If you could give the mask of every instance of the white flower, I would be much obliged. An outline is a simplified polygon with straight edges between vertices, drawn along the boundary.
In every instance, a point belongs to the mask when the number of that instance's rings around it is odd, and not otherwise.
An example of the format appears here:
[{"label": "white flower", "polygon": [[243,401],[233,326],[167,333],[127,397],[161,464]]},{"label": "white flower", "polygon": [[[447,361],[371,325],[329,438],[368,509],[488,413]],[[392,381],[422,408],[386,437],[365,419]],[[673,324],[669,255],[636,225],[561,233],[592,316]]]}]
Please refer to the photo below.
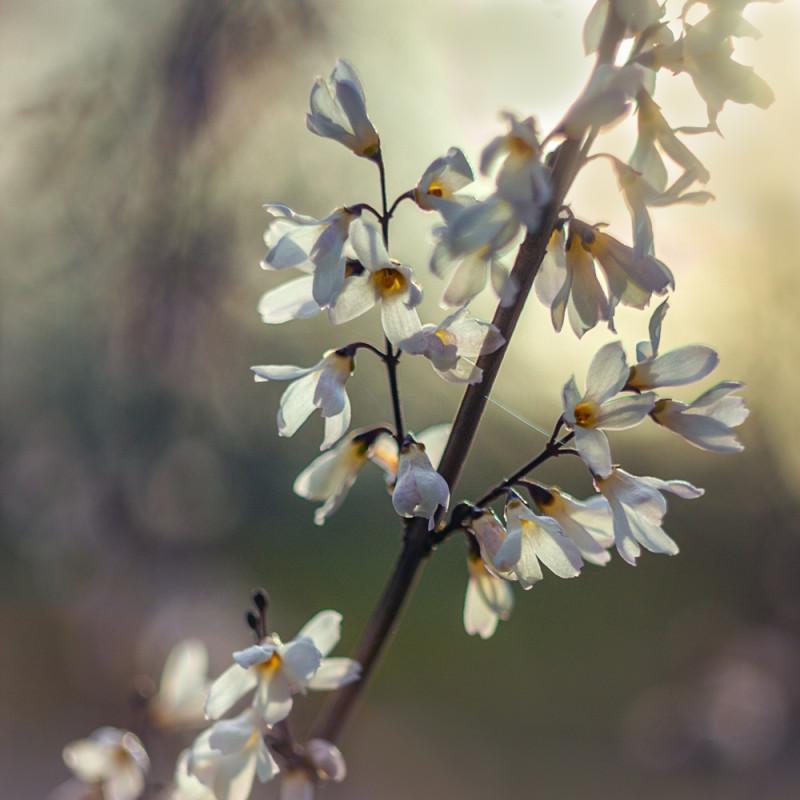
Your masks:
[{"label": "white flower", "polygon": [[494,567],[501,572],[513,569],[519,577],[523,588],[528,588],[543,578],[540,561],[558,576],[564,578],[576,577],[579,573],[583,562],[579,551],[575,544],[565,536],[558,522],[549,517],[536,515],[517,497],[511,497],[505,506],[507,534],[504,542],[495,555]]},{"label": "white flower", "polygon": [[744,449],[731,429],[743,423],[749,414],[742,397],[732,396],[732,393],[742,388],[742,384],[735,382],[722,382],[702,394],[689,405],[670,399],[660,399],[649,414],[658,424],[676,433],[692,444],[702,449],[722,453],[739,452]]},{"label": "white flower", "polygon": [[492,510],[475,508],[471,512],[465,525],[475,538],[481,558],[488,572],[498,578],[510,581],[519,580],[525,589],[531,588],[513,569],[499,570],[495,565],[496,556],[506,538],[507,534],[505,527],[498,519]]},{"label": "white flower", "polygon": [[[383,470],[388,491],[392,493],[397,479],[399,460],[399,449],[395,437],[387,433],[381,433],[375,440],[374,445],[368,456],[370,460]],[[428,427],[418,434],[412,434],[416,442],[424,444],[426,454],[431,464],[437,467],[446,446],[452,427],[450,423],[440,423]]]},{"label": "white flower", "polygon": [[[541,301],[550,308],[554,328],[560,332],[566,312],[572,328],[579,338],[600,321],[607,321],[613,331],[613,310],[619,303],[643,309],[648,303],[653,293],[662,294],[675,285],[672,276],[666,265],[647,254],[639,256],[633,250],[597,228],[576,219],[571,219],[567,239],[560,231],[554,231],[548,246],[547,256],[535,281],[535,289]],[[595,261],[600,266],[606,277],[610,294],[607,298],[595,272]]]},{"label": "white flower", "polygon": [[[308,741],[305,746],[305,753],[316,774],[317,779],[335,782],[342,782],[346,776],[346,765],[340,750],[333,744],[327,740],[316,738]],[[310,770],[301,768],[288,768],[283,775],[280,796],[280,800],[313,800],[315,789],[315,781]]]},{"label": "white flower", "polygon": [[306,420],[315,409],[319,408],[325,421],[325,434],[320,449],[327,449],[342,437],[349,427],[351,416],[350,402],[345,389],[345,384],[354,371],[353,348],[347,347],[325,353],[323,359],[314,366],[306,368],[289,365],[265,365],[252,367],[256,381],[292,380],[281,398],[277,419],[279,436],[291,437]]},{"label": "white flower", "polygon": [[658,354],[663,319],[668,309],[668,304],[665,300],[654,312],[649,323],[650,340],[641,342],[637,346],[637,364],[633,365],[624,388],[641,391],[667,386],[679,386],[695,382],[706,376],[715,369],[719,362],[718,354],[711,347],[704,345],[688,345],[677,348],[662,355]]},{"label": "white flower", "polygon": [[503,115],[509,125],[509,133],[495,138],[484,149],[481,159],[481,173],[488,174],[499,159],[505,159],[496,177],[497,195],[511,204],[517,218],[530,231],[536,231],[540,226],[543,210],[552,197],[549,171],[541,161],[542,152],[532,116],[520,122],[513,114],[506,112]]},{"label": "white flower", "polygon": [[357,155],[375,160],[379,157],[380,141],[378,134],[367,115],[363,88],[356,72],[346,60],[339,59],[329,79],[317,78],[311,92],[310,101],[311,113],[307,115],[307,126],[310,131],[320,136],[338,141]]},{"label": "white flower", "polygon": [[606,478],[595,476],[595,487],[608,499],[613,515],[613,526],[617,550],[625,561],[633,565],[641,552],[640,545],[653,552],[673,555],[678,552],[678,546],[664,531],[661,526],[667,507],[662,491],[668,491],[686,499],[698,498],[704,491],[684,481],[671,480],[666,481],[650,477],[637,477],[615,467]]},{"label": "white flower", "polygon": [[[262,263],[263,269],[276,270],[296,268],[313,274],[312,283],[312,299],[318,306],[327,307],[333,303],[341,290],[346,276],[346,261],[344,250],[351,224],[360,216],[360,212],[347,208],[339,208],[323,219],[317,219],[297,214],[286,206],[269,204],[264,206],[269,215],[268,226],[263,237],[269,249]],[[307,306],[304,313],[310,313]]]},{"label": "white flower", "polygon": [[252,708],[248,708],[235,718],[218,721],[196,739],[190,749],[187,764],[187,771],[212,791],[216,800],[246,800],[250,795],[253,781],[256,774],[262,783],[270,780],[277,775],[279,768],[264,742],[265,725]]},{"label": "white flower", "polygon": [[425,337],[426,347],[422,354],[429,359],[433,367],[442,378],[451,382],[476,383],[482,379],[482,370],[468,360],[495,351],[506,342],[497,328],[489,323],[466,317],[467,309],[462,307],[450,315],[437,326],[426,324],[422,330]]},{"label": "white flower", "polygon": [[655,188],[635,169],[612,156],[608,156],[613,164],[621,190],[632,219],[634,245],[633,250],[634,259],[652,255],[654,248],[653,231],[648,208],[652,206],[661,207],[680,203],[700,205],[714,198],[708,191],[683,191],[698,179],[695,173],[685,172],[668,189],[661,191]]},{"label": "white flower", "polygon": [[448,150],[446,156],[435,159],[424,172],[413,192],[414,201],[425,211],[437,210],[446,220],[451,218],[465,205],[475,201],[471,196],[456,194],[459,190],[473,182],[474,178],[471,167],[460,149],[453,147]]},{"label": "white flower", "polygon": [[325,501],[323,505],[315,511],[314,523],[321,526],[331,514],[341,505],[347,493],[370,456],[376,439],[384,429],[373,429],[353,432],[332,449],[315,459],[295,480],[293,490],[299,496],[312,501]]},{"label": "white flower", "polygon": [[154,725],[166,728],[201,724],[204,719],[203,708],[210,684],[207,676],[208,660],[207,650],[202,640],[188,639],[179,642],[172,648],[166,659],[157,694],[152,697],[148,705],[148,713]]},{"label": "white flower", "polygon": [[63,758],[65,763],[81,781],[100,785],[104,800],[134,800],[139,797],[145,787],[145,776],[149,770],[149,759],[140,741],[133,733],[111,727],[104,727],[94,732],[87,738],[76,741],[66,746],[63,751]]},{"label": "white flower", "polygon": [[716,118],[727,100],[743,104],[753,104],[762,108],[768,107],[775,99],[770,87],[750,68],[732,60],[733,46],[731,42],[731,36],[755,36],[759,33],[741,16],[741,11],[727,3],[713,9],[695,25],[686,26],[685,32],[676,42],[656,47],[638,59],[644,64],[655,69],[665,67],[676,73],[685,72],[690,75],[698,92],[706,102],[710,129],[716,130]]},{"label": "white flower", "polygon": [[284,644],[276,634],[271,634],[258,644],[234,653],[235,663],[212,684],[205,709],[207,718],[217,719],[226,712],[242,697],[252,689],[256,690],[253,707],[259,719],[270,725],[285,719],[292,709],[292,694],[308,690],[331,690],[358,679],[360,675],[360,664],[348,658],[324,658],[340,639],[341,614],[328,610],[319,613],[306,624],[292,641]]},{"label": "white flower", "polygon": [[611,511],[607,500],[599,494],[581,502],[565,492],[553,487],[547,488],[528,482],[524,482],[534,504],[539,512],[556,520],[564,533],[577,547],[584,560],[602,566],[611,559],[607,549],[614,543]]},{"label": "white flower", "polygon": [[411,437],[407,437],[400,449],[398,465],[397,478],[392,496],[392,504],[397,513],[405,517],[423,517],[428,519],[428,529],[432,530],[435,524],[435,514],[440,506],[446,510],[450,494],[448,484],[434,468],[425,452],[424,444],[415,442]]},{"label": "white flower", "polygon": [[500,620],[507,620],[513,608],[514,599],[510,584],[506,581],[493,575],[489,572],[480,555],[471,552],[468,558],[469,576],[463,613],[463,621],[466,632],[470,635],[478,635],[483,639],[488,639],[494,634]]},{"label": "white flower", "polygon": [[360,262],[365,269],[363,273],[347,278],[341,291],[329,311],[330,320],[337,325],[351,320],[370,310],[375,304],[380,304],[382,326],[387,338],[393,345],[411,353],[420,353],[424,348],[424,340],[421,323],[415,308],[421,302],[422,296],[419,286],[413,281],[410,269],[391,260],[385,248],[380,230],[372,223],[360,221],[351,226],[351,244]]},{"label": "white flower", "polygon": [[575,432],[575,443],[579,454],[594,475],[604,477],[610,475],[612,467],[609,443],[602,429],[617,430],[629,428],[639,423],[652,409],[656,399],[653,393],[627,395],[615,398],[628,379],[629,370],[621,344],[613,341],[601,348],[594,357],[588,368],[585,394],[580,395],[574,377],[564,386],[563,393],[565,423]]},{"label": "white flower", "polygon": [[442,305],[446,307],[465,306],[486,287],[488,272],[494,290],[503,306],[511,305],[516,297],[517,289],[507,270],[498,259],[511,247],[521,228],[512,204],[497,195],[493,195],[483,201],[474,203],[465,207],[447,221],[447,226],[435,229],[433,233],[437,241],[429,267],[437,277],[444,277],[452,272],[442,300]]}]

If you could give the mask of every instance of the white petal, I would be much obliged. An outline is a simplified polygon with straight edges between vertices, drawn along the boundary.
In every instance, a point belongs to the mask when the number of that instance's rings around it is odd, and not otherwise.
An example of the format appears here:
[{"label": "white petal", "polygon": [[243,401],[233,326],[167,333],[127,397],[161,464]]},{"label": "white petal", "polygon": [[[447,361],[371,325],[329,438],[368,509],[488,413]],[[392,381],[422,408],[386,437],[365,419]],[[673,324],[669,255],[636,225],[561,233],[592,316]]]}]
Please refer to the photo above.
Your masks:
[{"label": "white petal", "polygon": [[365,271],[362,275],[354,275],[346,279],[341,290],[336,298],[335,302],[328,310],[330,320],[335,326],[356,318],[369,310],[377,303],[378,299],[369,282],[369,272]]},{"label": "white petal", "polygon": [[341,626],[342,614],[333,610],[325,610],[318,613],[307,622],[299,632],[296,638],[309,638],[323,657],[328,655],[338,642],[341,635]]},{"label": "white petal", "polygon": [[657,398],[652,392],[639,395],[626,395],[603,403],[597,416],[596,427],[611,430],[623,430],[634,426],[641,422],[654,407]]},{"label": "white petal", "polygon": [[308,688],[314,690],[333,690],[359,679],[361,674],[361,665],[350,658],[324,658],[322,663],[308,684]]},{"label": "white petal", "polygon": [[282,395],[277,418],[279,436],[291,437],[308,418],[315,409],[313,399],[316,386],[319,379],[319,372],[313,372],[300,378],[289,385]]},{"label": "white petal", "polygon": [[612,467],[610,447],[607,437],[601,430],[575,427],[575,443],[581,457],[595,476],[606,477],[611,473]]},{"label": "white petal", "polygon": [[402,295],[398,294],[390,297],[384,297],[381,303],[381,318],[384,331],[387,337],[392,344],[411,354],[422,354],[428,345],[422,330],[422,326],[416,310],[407,306]]},{"label": "white petal", "polygon": [[602,403],[619,392],[627,380],[629,371],[624,351],[620,342],[611,342],[600,349],[593,358],[587,372],[585,398],[590,398],[598,403]]},{"label": "white petal", "polygon": [[227,712],[239,699],[256,686],[257,680],[255,673],[251,670],[243,668],[237,664],[233,664],[212,683],[206,703],[205,710],[206,717],[210,719],[217,719]]},{"label": "white petal", "polygon": [[263,294],[258,303],[258,312],[261,316],[263,322],[270,324],[280,324],[296,319],[308,319],[319,313],[322,309],[313,298],[312,292],[313,276],[309,275],[290,280]]}]

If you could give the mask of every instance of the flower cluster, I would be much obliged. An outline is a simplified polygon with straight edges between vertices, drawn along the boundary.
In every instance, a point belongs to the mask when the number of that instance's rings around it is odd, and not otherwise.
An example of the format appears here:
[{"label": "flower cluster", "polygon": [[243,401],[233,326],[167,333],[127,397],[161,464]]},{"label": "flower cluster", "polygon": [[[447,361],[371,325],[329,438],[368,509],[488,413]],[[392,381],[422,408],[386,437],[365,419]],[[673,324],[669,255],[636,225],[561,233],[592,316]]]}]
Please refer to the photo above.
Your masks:
[{"label": "flower cluster", "polygon": [[[320,454],[294,479],[294,493],[318,504],[313,521],[321,526],[341,505],[361,471],[370,461],[382,470],[394,512],[402,519],[417,563],[402,562],[386,593],[407,591],[422,559],[456,530],[466,534],[468,578],[462,623],[468,633],[488,639],[512,612],[514,582],[529,591],[549,571],[561,578],[577,578],[585,564],[606,565],[614,549],[632,566],[643,551],[675,555],[679,545],[663,530],[667,493],[694,500],[704,492],[687,481],[633,475],[613,460],[608,432],[635,427],[648,419],[703,450],[729,454],[743,449],[734,431],[748,416],[738,381],[720,381],[690,402],[662,395],[662,390],[700,382],[718,367],[718,353],[707,345],[691,344],[660,353],[661,331],[669,303],[666,299],[650,313],[649,338],[639,343],[632,361],[619,340],[603,345],[590,362],[582,390],[573,375],[562,388],[562,411],[544,451],[478,499],[449,508],[455,476],[452,454],[461,444],[464,461],[527,292],[532,286],[560,333],[566,320],[579,339],[603,321],[613,333],[618,306],[644,309],[676,288],[671,270],[656,257],[651,209],[675,203],[707,203],[709,173],[662,114],[653,96],[659,72],[688,73],[707,107],[705,131],[717,129],[718,114],[727,100],[768,106],[772,94],[752,70],[732,60],[732,38],[756,35],[741,13],[749,1],[705,2],[705,15],[691,25],[686,19],[696,0],[688,0],[676,28],[664,20],[665,6],[656,0],[597,0],[584,28],[584,48],[599,57],[584,90],[549,134],[541,139],[535,119],[504,112],[505,131],[482,148],[479,172],[494,183],[483,199],[470,193],[475,175],[464,153],[454,146],[432,162],[413,186],[389,204],[382,141],[366,110],[365,91],[352,65],[340,59],[328,79],[318,78],[311,91],[308,130],[340,144],[379,169],[381,209],[362,202],[343,205],[316,219],[279,204],[267,204],[265,271],[301,273],[266,291],[257,306],[264,323],[283,324],[324,314],[336,329],[369,313],[379,318],[378,343],[356,340],[326,350],[308,367],[277,363],[251,367],[257,382],[289,381],[278,403],[278,435],[291,438],[317,409],[325,422]],[[169,800],[247,800],[256,777],[264,783],[282,774],[281,800],[310,800],[317,780],[342,780],[347,768],[335,743],[316,737],[300,745],[287,724],[296,696],[311,690],[335,690],[359,680],[363,667],[353,659],[328,657],[340,637],[341,616],[333,610],[319,612],[286,644],[266,627],[267,596],[257,591],[248,620],[257,642],[233,654],[233,664],[209,684],[205,649],[197,642],[185,642],[170,655],[160,686],[147,701],[147,720],[160,729],[212,721],[178,759]],[[105,800],[137,800],[143,793],[150,762],[139,739],[131,732],[106,727],[64,749],[64,760],[81,781],[98,785]],[[439,424],[414,435],[405,427],[398,365],[422,357],[445,382],[467,386],[454,426]],[[610,233],[602,221],[585,222],[566,201],[567,190],[592,158],[610,164],[632,221],[630,245]],[[363,353],[380,360],[387,373],[392,420],[350,429],[355,410],[346,388]],[[399,205],[406,200],[438,219],[432,230],[431,255],[422,268],[401,263],[389,241],[390,224]],[[567,454],[578,455],[597,492],[584,500],[529,478],[546,460]],[[630,159],[592,150],[599,133],[635,114],[638,134]],[[421,319],[423,287],[429,276],[446,280],[440,305],[448,314],[438,322]],[[490,283],[499,304],[494,324],[472,317],[467,305]],[[375,614],[386,629],[364,646],[373,657],[386,640],[404,595],[397,594],[395,611]],[[512,271],[502,260],[520,245]],[[359,648],[366,676],[373,661]]]}]

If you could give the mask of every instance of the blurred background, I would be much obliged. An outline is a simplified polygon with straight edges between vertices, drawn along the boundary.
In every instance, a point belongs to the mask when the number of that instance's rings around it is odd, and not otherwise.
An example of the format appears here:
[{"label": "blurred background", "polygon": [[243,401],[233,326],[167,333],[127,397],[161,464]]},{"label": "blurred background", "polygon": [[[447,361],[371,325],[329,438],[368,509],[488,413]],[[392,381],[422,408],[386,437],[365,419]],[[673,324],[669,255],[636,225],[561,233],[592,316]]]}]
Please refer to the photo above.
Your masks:
[{"label": "blurred background", "polygon": [[[264,202],[282,202],[316,218],[343,204],[380,201],[374,166],[304,130],[311,81],[344,56],[361,72],[371,117],[381,132],[392,197],[411,188],[431,160],[457,144],[475,164],[486,141],[504,130],[499,109],[535,115],[546,132],[580,91],[590,68],[579,39],[589,0],[408,0],[401,4],[341,0],[5,1],[0,28],[1,353],[0,572],[0,778],[6,798],[38,800],[68,778],[61,747],[103,725],[136,727],[130,689],[138,675],[158,676],[170,646],[188,635],[206,640],[215,677],[251,639],[242,619],[253,588],[263,585],[272,597],[271,627],[288,640],[314,612],[331,606],[345,615],[340,655],[350,651],[398,552],[400,529],[377,469],[365,469],[344,505],[323,529],[312,525],[314,505],[292,495],[291,481],[317,455],[322,423],[315,417],[291,440],[277,438],[274,419],[283,386],[252,383],[251,364],[314,364],[324,349],[375,335],[375,315],[331,333],[323,318],[266,328],[255,311],[259,295],[285,278],[261,271]],[[513,616],[488,643],[465,635],[461,621],[466,575],[464,544],[455,538],[430,559],[389,651],[341,741],[351,774],[344,784],[323,789],[328,798],[469,798],[544,795],[555,798],[796,798],[800,793],[800,432],[795,416],[800,389],[797,256],[800,7],[790,2],[747,9],[763,40],[738,42],[736,59],[756,67],[777,95],[769,111],[728,105],[719,118],[721,136],[694,137],[689,143],[711,172],[712,205],[655,212],[656,252],[675,272],[678,287],[664,326],[662,350],[698,340],[718,347],[722,365],[703,385],[675,395],[688,401],[719,379],[743,380],[752,415],[740,433],[747,451],[730,457],[703,453],[651,425],[613,437],[614,456],[633,474],[690,480],[708,491],[700,501],[671,500],[665,527],[682,547],[677,559],[645,553],[634,570],[615,557],[605,569],[586,567],[579,581],[546,580],[518,598]],[[560,387],[609,339],[608,331],[554,335],[547,312],[534,298],[527,308],[472,455],[456,496],[473,498],[539,451],[559,412]],[[629,241],[629,221],[606,163],[588,167],[571,197],[575,213]],[[405,363],[407,424],[415,430],[449,419],[461,394],[421,364]],[[389,418],[384,373],[364,354],[349,385],[357,427]],[[426,265],[434,220],[404,203],[392,228],[393,255],[410,265]],[[703,124],[704,110],[684,76],[660,82],[657,98],[673,126]],[[562,459],[539,476],[584,498],[592,488],[575,460]],[[167,781],[184,738],[148,739],[156,780]],[[619,330],[629,351],[647,335],[648,313],[620,313]],[[629,124],[609,133],[605,147],[626,159],[636,137]],[[440,282],[427,278],[423,319],[439,321]],[[324,699],[314,695],[297,702],[299,736]],[[252,797],[276,797],[276,787],[257,786]],[[471,310],[491,316],[488,294]]]}]

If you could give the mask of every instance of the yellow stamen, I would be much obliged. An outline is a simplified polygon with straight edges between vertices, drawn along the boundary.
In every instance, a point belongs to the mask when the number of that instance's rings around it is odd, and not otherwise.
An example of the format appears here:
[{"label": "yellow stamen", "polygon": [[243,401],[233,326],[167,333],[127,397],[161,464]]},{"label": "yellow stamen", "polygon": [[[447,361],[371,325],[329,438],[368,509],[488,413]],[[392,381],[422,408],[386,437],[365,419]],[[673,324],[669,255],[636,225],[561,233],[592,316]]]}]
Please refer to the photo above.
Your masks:
[{"label": "yellow stamen", "polygon": [[404,276],[400,271],[390,268],[383,268],[373,273],[372,278],[372,282],[379,293],[385,296],[399,293],[404,291],[406,287],[406,280]]},{"label": "yellow stamen", "polygon": [[593,428],[596,422],[597,413],[599,409],[596,403],[588,401],[584,401],[577,405],[574,412],[576,424],[585,428]]}]

